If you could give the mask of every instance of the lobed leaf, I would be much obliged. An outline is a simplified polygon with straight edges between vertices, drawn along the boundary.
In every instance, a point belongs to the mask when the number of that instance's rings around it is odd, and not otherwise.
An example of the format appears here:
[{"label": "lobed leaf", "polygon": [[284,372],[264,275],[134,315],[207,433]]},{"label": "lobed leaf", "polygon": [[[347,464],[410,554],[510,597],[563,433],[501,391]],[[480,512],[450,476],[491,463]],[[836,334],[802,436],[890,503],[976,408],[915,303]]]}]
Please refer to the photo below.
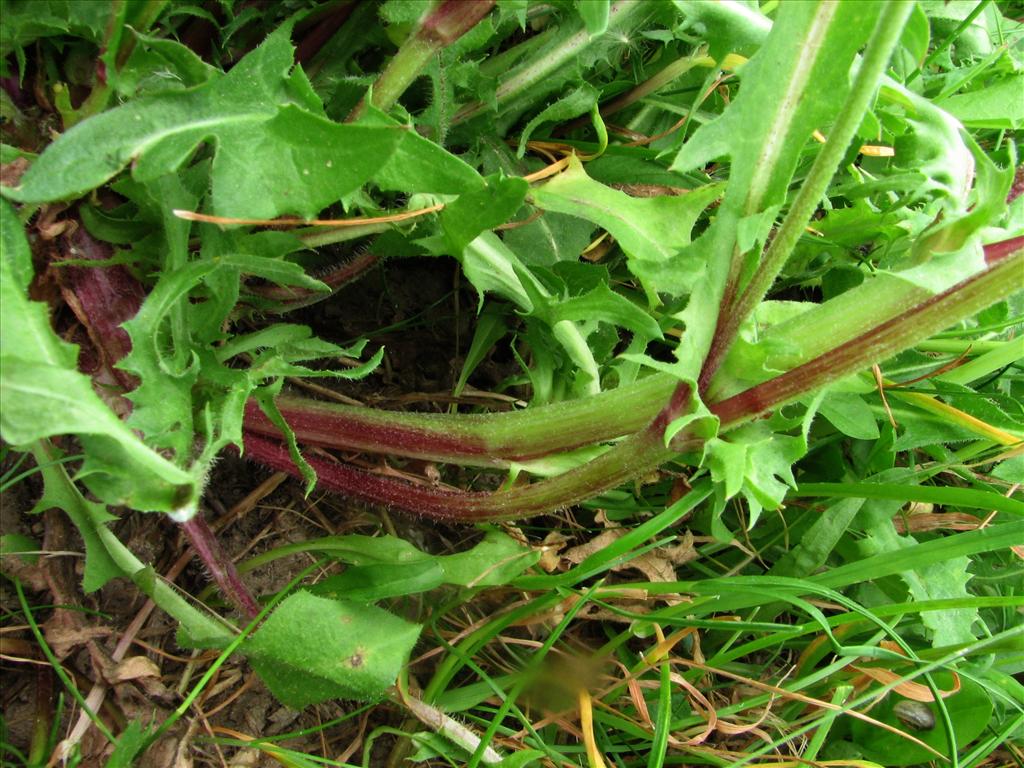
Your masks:
[{"label": "lobed leaf", "polygon": [[[130,504],[144,510],[170,511],[194,502],[198,490],[196,478],[144,445],[95,393],[91,379],[76,370],[77,348],[60,340],[52,330],[45,305],[29,300],[26,293],[31,276],[31,260],[28,245],[15,214],[6,202],[0,202],[0,243],[3,252],[0,261],[0,384],[4,405],[0,420],[3,439],[18,446],[55,435],[76,434],[86,438],[87,459],[82,474],[93,476],[94,489],[106,488],[103,499],[112,504]],[[117,484],[118,490],[103,480],[131,475],[132,484]]]},{"label": "lobed leaf", "polygon": [[396,124],[340,125],[310,111],[310,100],[296,95],[296,86],[288,74],[294,51],[288,39],[291,25],[283,25],[227,73],[188,90],[141,97],[78,124],[48,147],[15,187],[3,188],[4,195],[24,203],[71,199],[103,184],[131,163],[133,176],[140,181],[152,180],[179,169],[203,141],[216,145],[212,173],[212,202],[215,215],[269,219],[289,212],[307,218],[356,190],[380,169],[409,133]]},{"label": "lobed leaf", "polygon": [[576,216],[592,222],[606,229],[617,241],[629,259],[630,271],[640,279],[653,304],[659,291],[674,295],[686,294],[703,265],[695,256],[685,257],[680,250],[689,243],[694,225],[701,214],[722,192],[718,185],[709,185],[678,197],[672,196],[638,199],[594,181],[587,175],[579,161],[573,157],[567,170],[531,193],[534,203],[545,210]]}]

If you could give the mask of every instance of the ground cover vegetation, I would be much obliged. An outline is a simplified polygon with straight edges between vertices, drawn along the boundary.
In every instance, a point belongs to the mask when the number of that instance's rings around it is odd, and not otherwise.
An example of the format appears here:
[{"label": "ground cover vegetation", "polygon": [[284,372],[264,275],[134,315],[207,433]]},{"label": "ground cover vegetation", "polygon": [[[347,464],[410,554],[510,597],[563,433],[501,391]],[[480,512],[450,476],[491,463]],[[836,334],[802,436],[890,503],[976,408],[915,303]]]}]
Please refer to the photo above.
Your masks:
[{"label": "ground cover vegetation", "polygon": [[85,1],[2,0],[1,342],[2,346],[4,763],[12,765],[369,765],[629,766],[706,765],[1022,765],[1024,726],[1024,450],[1024,185],[1016,143],[1024,118],[1024,10],[1008,1],[783,2],[675,0]]}]

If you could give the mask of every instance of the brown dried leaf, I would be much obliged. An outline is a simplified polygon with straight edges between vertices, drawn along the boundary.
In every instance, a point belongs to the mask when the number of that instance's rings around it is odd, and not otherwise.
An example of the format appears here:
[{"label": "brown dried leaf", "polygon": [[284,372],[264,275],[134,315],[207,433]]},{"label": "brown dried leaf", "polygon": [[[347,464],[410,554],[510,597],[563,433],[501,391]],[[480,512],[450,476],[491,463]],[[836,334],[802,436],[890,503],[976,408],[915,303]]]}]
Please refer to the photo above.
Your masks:
[{"label": "brown dried leaf", "polygon": [[924,532],[943,529],[964,531],[977,529],[982,523],[981,519],[968,513],[954,512],[932,513],[917,513],[907,516],[899,515],[893,518],[893,524],[898,533],[905,534],[909,528],[910,533]]},{"label": "brown dried leaf", "polygon": [[544,570],[550,573],[558,569],[561,559],[559,553],[566,545],[570,538],[557,531],[550,531],[546,536],[539,548],[541,552],[541,557],[538,563]]},{"label": "brown dried leaf", "polygon": [[28,159],[23,157],[19,157],[10,162],[0,165],[0,184],[13,187],[18,185],[21,177],[27,170],[30,164]]},{"label": "brown dried leaf", "polygon": [[114,665],[105,675],[108,681],[113,684],[135,680],[148,677],[153,678],[159,678],[161,673],[159,667],[150,659],[144,656],[134,656]]},{"label": "brown dried leaf", "polygon": [[[692,560],[696,557],[693,536],[688,530],[677,545],[658,548],[618,565],[612,566],[611,571],[621,571],[631,569],[640,571],[649,581],[667,583],[677,581],[675,567]],[[570,564],[575,565],[615,542],[625,534],[625,529],[613,528],[606,530],[590,541],[570,549],[563,553],[562,558]],[[683,598],[663,595],[662,599],[671,604],[682,602]]]},{"label": "brown dried leaf", "polygon": [[56,614],[43,625],[45,638],[58,659],[63,660],[76,648],[98,638],[107,636],[111,634],[111,630],[107,627],[87,626],[74,626],[61,619],[62,614]]},{"label": "brown dried leaf", "polygon": [[47,589],[48,585],[44,568],[41,561],[35,564],[29,563],[18,554],[8,554],[0,557],[0,572],[18,580],[27,588],[35,592],[41,592]]},{"label": "brown dried leaf", "polygon": [[[585,543],[569,549],[562,555],[563,559],[573,565],[577,565],[591,555],[611,545],[625,534],[625,530],[621,529],[607,530]],[[622,565],[615,568],[617,570],[626,566]]]},{"label": "brown dried leaf", "polygon": [[[897,684],[892,690],[905,698],[924,703],[930,703],[935,700],[931,689],[924,685],[909,681],[905,681]],[[861,667],[853,664],[853,668],[863,675],[884,685],[888,685],[900,679],[904,676],[891,670],[875,667]],[[953,689],[939,691],[943,698],[951,696],[960,690],[961,685],[959,676],[953,671]]]}]

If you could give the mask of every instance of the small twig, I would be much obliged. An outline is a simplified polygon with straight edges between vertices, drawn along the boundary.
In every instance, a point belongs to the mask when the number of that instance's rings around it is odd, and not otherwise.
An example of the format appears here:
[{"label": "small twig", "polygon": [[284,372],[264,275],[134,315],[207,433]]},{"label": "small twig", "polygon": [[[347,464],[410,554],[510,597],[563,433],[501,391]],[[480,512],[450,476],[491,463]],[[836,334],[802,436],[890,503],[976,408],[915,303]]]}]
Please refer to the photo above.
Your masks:
[{"label": "small twig", "polygon": [[899,428],[885,393],[885,386],[882,373],[878,363],[871,366],[873,374],[881,400],[888,417],[890,423],[894,430]]},{"label": "small twig", "polygon": [[171,212],[177,217],[185,220],[224,225],[286,226],[342,227],[403,221],[439,211],[444,208],[444,204],[436,204],[425,208],[377,217],[357,217],[345,219],[317,219],[309,220],[293,217],[273,219],[234,218],[217,216],[179,209],[175,209]]},{"label": "small twig", "polygon": [[[414,697],[409,692],[399,689],[400,701],[417,719],[430,728],[459,746],[470,754],[475,754],[480,745],[481,738],[467,727],[452,718],[440,710]],[[491,747],[485,746],[480,760],[485,764],[491,765],[498,764],[503,760],[503,756]]]}]

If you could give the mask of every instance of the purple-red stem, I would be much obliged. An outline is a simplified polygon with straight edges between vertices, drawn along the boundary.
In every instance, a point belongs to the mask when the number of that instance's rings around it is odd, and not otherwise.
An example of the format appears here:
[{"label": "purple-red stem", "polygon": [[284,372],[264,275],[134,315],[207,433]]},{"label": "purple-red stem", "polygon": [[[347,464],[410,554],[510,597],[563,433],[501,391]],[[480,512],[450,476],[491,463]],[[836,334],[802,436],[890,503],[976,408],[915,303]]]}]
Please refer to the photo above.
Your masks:
[{"label": "purple-red stem", "polygon": [[283,306],[270,310],[281,313],[300,308],[326,299],[343,287],[357,280],[380,263],[380,257],[370,252],[356,254],[352,259],[331,267],[325,274],[315,276],[332,290],[330,294],[318,292],[295,286],[282,286],[274,284],[247,287],[250,292],[264,298],[282,302]]},{"label": "purple-red stem", "polygon": [[[318,483],[324,488],[371,503],[390,507],[437,520],[466,523],[496,520],[516,520],[564,509],[654,470],[675,455],[677,448],[668,449],[663,444],[660,431],[654,430],[653,425],[631,436],[598,457],[561,475],[531,483],[518,484],[504,490],[493,492],[460,491],[414,484],[357,469],[349,465],[330,461],[311,455],[304,457],[318,475]],[[286,447],[280,442],[246,431],[244,439],[245,456],[269,467],[297,476],[298,472]]]},{"label": "purple-red stem", "polygon": [[217,538],[204,519],[200,511],[190,520],[180,524],[195,552],[209,571],[211,577],[227,600],[250,621],[260,613],[260,606],[242,580],[233,562],[223,550]]},{"label": "purple-red stem", "polygon": [[417,34],[422,40],[440,47],[450,45],[478,24],[494,7],[494,0],[442,0],[439,4],[424,20]]},{"label": "purple-red stem", "polygon": [[1018,237],[991,244],[984,246],[984,253],[986,265],[990,267],[994,266],[999,262],[1024,247],[1024,236]]},{"label": "purple-red stem", "polygon": [[883,350],[882,355],[896,348],[941,331],[950,324],[950,318],[973,314],[991,304],[989,289],[997,285],[1019,285],[1024,268],[1020,258],[1024,255],[1024,237],[998,244],[1009,247],[999,252],[987,251],[990,268],[928,298],[897,316],[892,317],[846,343],[782,374],[710,406],[710,410],[719,416],[723,427],[757,416],[794,399],[805,393],[862,369]]}]

